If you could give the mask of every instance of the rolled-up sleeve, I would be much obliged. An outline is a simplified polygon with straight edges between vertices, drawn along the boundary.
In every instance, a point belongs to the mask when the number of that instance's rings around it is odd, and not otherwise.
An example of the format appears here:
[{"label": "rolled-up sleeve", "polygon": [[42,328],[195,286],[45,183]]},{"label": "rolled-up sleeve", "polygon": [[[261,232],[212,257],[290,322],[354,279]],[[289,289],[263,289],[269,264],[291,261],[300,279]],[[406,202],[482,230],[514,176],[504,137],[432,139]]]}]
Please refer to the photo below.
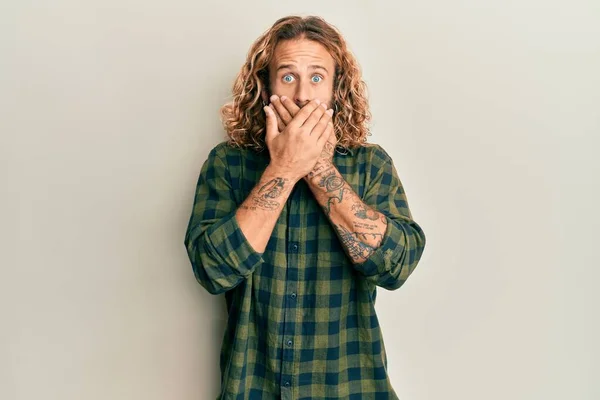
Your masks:
[{"label": "rolled-up sleeve", "polygon": [[202,166],[196,189],[193,207],[184,241],[194,274],[199,283],[211,294],[219,294],[232,289],[238,285],[251,274],[259,264],[263,262],[262,253],[256,252],[249,243],[241,229],[235,216],[237,207],[229,177],[227,166],[219,155],[219,145],[209,153],[207,159]]},{"label": "rolled-up sleeve", "polygon": [[385,216],[387,221],[387,227],[380,246],[375,249],[364,262],[353,264],[354,268],[376,285],[389,290],[394,290],[402,286],[415,269],[423,253],[426,242],[426,238],[423,230],[413,219],[402,184],[399,178],[392,159],[384,149],[378,145],[374,145],[367,169],[369,176],[367,188],[363,197],[364,203]]}]

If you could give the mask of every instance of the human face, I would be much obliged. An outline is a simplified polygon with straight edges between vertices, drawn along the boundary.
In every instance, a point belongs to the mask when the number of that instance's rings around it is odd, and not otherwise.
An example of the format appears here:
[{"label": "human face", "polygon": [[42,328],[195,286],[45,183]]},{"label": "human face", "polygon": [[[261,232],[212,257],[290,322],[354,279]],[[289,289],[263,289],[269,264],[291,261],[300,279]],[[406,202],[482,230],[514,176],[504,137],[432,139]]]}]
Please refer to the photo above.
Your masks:
[{"label": "human face", "polygon": [[317,99],[331,107],[333,96],[333,86],[335,74],[335,62],[326,48],[318,42],[302,38],[280,41],[275,48],[273,57],[269,65],[269,71],[271,95],[286,96],[294,101],[301,108],[312,100]]}]

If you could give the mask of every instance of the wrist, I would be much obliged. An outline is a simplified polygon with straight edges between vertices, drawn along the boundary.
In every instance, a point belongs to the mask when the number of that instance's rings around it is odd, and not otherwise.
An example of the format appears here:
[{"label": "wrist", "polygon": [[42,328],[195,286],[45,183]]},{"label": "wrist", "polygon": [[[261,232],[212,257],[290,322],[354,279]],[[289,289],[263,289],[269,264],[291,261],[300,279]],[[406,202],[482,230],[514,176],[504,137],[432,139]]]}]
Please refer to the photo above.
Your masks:
[{"label": "wrist", "polygon": [[304,178],[307,182],[311,182],[312,180],[319,179],[323,174],[328,173],[335,169],[335,165],[333,164],[333,160],[325,159],[320,159],[313,168]]},{"label": "wrist", "polygon": [[265,170],[264,175],[280,177],[293,184],[297,183],[301,178],[296,174],[292,171],[283,167],[272,164],[268,164]]}]

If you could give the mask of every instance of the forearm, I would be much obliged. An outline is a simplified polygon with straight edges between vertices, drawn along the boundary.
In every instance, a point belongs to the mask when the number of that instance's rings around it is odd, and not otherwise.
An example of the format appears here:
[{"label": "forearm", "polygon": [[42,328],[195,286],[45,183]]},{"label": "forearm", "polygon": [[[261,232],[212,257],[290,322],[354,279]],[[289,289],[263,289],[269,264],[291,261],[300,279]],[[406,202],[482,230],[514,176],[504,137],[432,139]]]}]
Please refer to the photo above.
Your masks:
[{"label": "forearm", "polygon": [[264,252],[277,220],[297,180],[291,177],[287,174],[283,174],[268,165],[260,180],[252,190],[248,196],[236,211],[236,218],[242,231],[254,250],[260,253]]},{"label": "forearm", "polygon": [[387,227],[387,220],[384,215],[365,204],[345,180],[332,162],[320,162],[311,173],[305,179],[319,204],[323,209],[337,233],[344,248],[354,264],[363,262],[380,246]]}]

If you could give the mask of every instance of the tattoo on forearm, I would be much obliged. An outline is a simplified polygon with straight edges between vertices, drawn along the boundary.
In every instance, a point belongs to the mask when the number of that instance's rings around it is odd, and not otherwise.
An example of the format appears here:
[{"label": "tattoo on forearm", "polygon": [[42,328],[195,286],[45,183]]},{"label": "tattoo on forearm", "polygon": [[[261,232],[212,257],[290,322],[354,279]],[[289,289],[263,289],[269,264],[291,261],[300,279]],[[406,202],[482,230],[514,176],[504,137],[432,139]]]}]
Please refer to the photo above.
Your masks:
[{"label": "tattoo on forearm", "polygon": [[330,142],[326,142],[323,148],[321,155],[322,158],[328,159],[333,155],[335,150],[335,146]]},{"label": "tattoo on forearm", "polygon": [[286,179],[279,177],[277,177],[272,179],[262,186],[259,190],[259,194],[264,197],[272,199],[281,196]]},{"label": "tattoo on forearm", "polygon": [[332,169],[332,171],[322,175],[319,184],[320,187],[324,187],[327,192],[331,192],[339,189],[343,187],[345,183],[343,177],[339,176]]},{"label": "tattoo on forearm", "polygon": [[324,173],[334,170],[332,162],[333,156],[335,150],[335,146],[330,142],[326,142],[319,158],[312,171],[308,175],[309,178],[322,175]]},{"label": "tattoo on forearm", "polygon": [[312,178],[320,176],[334,170],[334,166],[329,162],[324,162],[320,159],[315,165],[312,170],[308,175],[309,179]]},{"label": "tattoo on forearm", "polygon": [[283,191],[284,185],[288,179],[277,177],[272,179],[265,184],[259,188],[258,193],[254,196],[252,200],[254,205],[259,208],[266,210],[274,210],[278,208],[281,203],[275,200],[281,196]]},{"label": "tattoo on forearm", "polygon": [[[351,232],[342,226],[334,223],[334,227],[338,233],[339,236],[342,243],[347,250],[350,257],[356,261],[364,261],[371,255],[380,244],[383,238],[383,235],[379,233]],[[375,239],[375,244],[372,246],[364,242],[370,238]]]},{"label": "tattoo on forearm", "polygon": [[328,197],[327,202],[322,208],[323,208],[326,215],[330,215],[331,209],[333,205],[341,203],[344,197],[344,193],[350,193],[350,190],[346,187],[342,187],[337,194],[333,194],[332,196]]},{"label": "tattoo on forearm", "polygon": [[359,228],[369,230],[373,230],[377,229],[377,225],[360,222],[353,222],[353,226],[356,228]]},{"label": "tattoo on forearm", "polygon": [[[355,263],[364,262],[381,244],[387,228],[387,217],[364,203],[333,165],[329,164],[329,168],[316,168],[312,171],[318,171],[316,177],[311,180],[312,185],[321,189],[314,191],[317,200],[328,217],[348,254]],[[336,213],[332,213],[333,205],[339,205],[336,209]],[[342,226],[338,221],[345,221]],[[344,205],[340,205],[343,201]]]},{"label": "tattoo on forearm", "polygon": [[368,219],[374,221],[378,219],[379,217],[378,213],[371,209],[367,207],[361,202],[357,202],[352,206],[352,210],[356,213],[354,215],[362,219]]},{"label": "tattoo on forearm", "polygon": [[327,201],[323,208],[326,214],[329,215],[333,205],[341,203],[345,199],[352,201],[353,197],[355,202],[359,202],[361,201],[348,184],[344,181],[342,177],[334,173],[335,174],[328,175],[322,178],[318,185],[318,186],[326,188],[326,192],[335,192],[328,195]]}]

